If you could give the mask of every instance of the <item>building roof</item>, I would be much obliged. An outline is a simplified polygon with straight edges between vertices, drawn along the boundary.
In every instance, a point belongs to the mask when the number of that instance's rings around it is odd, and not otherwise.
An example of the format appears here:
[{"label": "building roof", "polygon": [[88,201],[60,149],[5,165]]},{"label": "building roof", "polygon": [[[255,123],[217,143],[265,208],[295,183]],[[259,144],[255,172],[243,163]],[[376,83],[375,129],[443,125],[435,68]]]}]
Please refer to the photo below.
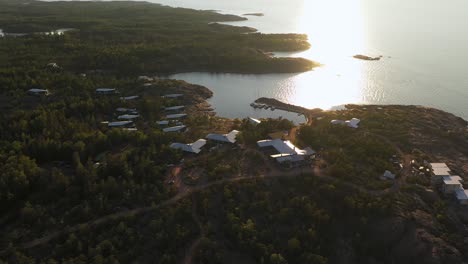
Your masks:
[{"label": "building roof", "polygon": [[170,115],[166,115],[166,118],[169,119],[176,119],[180,118],[185,117],[188,115],[186,114],[172,114]]},{"label": "building roof", "polygon": [[97,87],[96,92],[114,92],[117,90],[114,88],[98,88]]},{"label": "building roof", "polygon": [[115,110],[118,112],[133,112],[133,113],[137,112],[137,109],[135,108],[126,108],[120,107]]},{"label": "building roof", "polygon": [[468,200],[468,190],[466,190],[461,187],[460,188],[456,190],[456,196],[459,201],[466,200]]},{"label": "building roof", "polygon": [[446,185],[460,185],[461,187],[461,181],[462,183],[461,177],[457,176],[444,176],[443,179],[443,183]]},{"label": "building roof", "polygon": [[352,118],[352,119],[344,121],[345,120],[331,120],[331,124],[338,125],[346,125],[352,128],[358,128],[358,124],[359,124],[361,120],[356,118]]},{"label": "building roof", "polygon": [[205,137],[208,139],[216,141],[231,143],[235,143],[236,142],[236,138],[237,136],[240,132],[236,130],[232,130],[230,133],[226,134],[209,134]]},{"label": "building roof", "polygon": [[128,120],[135,119],[139,117],[139,115],[125,114],[126,115],[122,115],[118,116],[118,119],[123,120]]},{"label": "building roof", "polygon": [[29,89],[28,92],[35,93],[48,93],[48,90],[44,89],[40,89],[34,88],[33,89]]},{"label": "building roof", "polygon": [[445,164],[447,163],[430,163],[431,167],[434,168],[447,168],[449,167]]},{"label": "building roof", "polygon": [[177,132],[185,129],[186,127],[185,125],[182,125],[178,126],[170,127],[163,129],[163,132]]},{"label": "building roof", "polygon": [[122,97],[119,99],[127,101],[132,100],[138,99],[140,97],[137,95],[132,96]]},{"label": "building roof", "polygon": [[305,156],[310,156],[317,153],[309,147],[303,150],[296,147],[289,141],[284,141],[280,139],[275,139],[273,140],[262,140],[257,142],[257,144],[260,148],[267,147],[274,147],[279,154],[271,155],[271,158],[275,159],[281,163],[288,161],[295,162],[299,161],[303,161]]},{"label": "building roof", "polygon": [[252,124],[256,125],[261,123],[261,121],[257,119],[250,117],[248,117],[249,122]]},{"label": "building roof", "polygon": [[439,168],[435,167],[437,168],[433,168],[433,174],[436,176],[450,176],[450,170],[449,168],[445,168],[441,167]]},{"label": "building roof", "polygon": [[168,125],[169,123],[169,121],[165,120],[160,120],[162,121],[157,121],[156,124],[161,125]]},{"label": "building roof", "polygon": [[181,105],[180,106],[176,106],[168,107],[165,108],[166,111],[171,111],[180,110],[185,108],[185,106]]},{"label": "building roof", "polygon": [[170,147],[175,149],[179,149],[186,152],[195,153],[197,154],[201,152],[201,148],[206,145],[206,140],[204,139],[200,139],[195,142],[190,144],[176,143],[171,144]]},{"label": "building roof", "polygon": [[119,121],[115,122],[109,122],[108,125],[110,127],[120,127],[130,125],[134,122],[132,121]]},{"label": "building roof", "polygon": [[356,128],[358,128],[358,124],[359,124],[361,120],[356,118],[352,118],[351,120],[347,120],[346,123],[349,127]]},{"label": "building roof", "polygon": [[384,178],[391,179],[395,179],[396,175],[391,172],[392,171],[386,170],[383,175]]}]

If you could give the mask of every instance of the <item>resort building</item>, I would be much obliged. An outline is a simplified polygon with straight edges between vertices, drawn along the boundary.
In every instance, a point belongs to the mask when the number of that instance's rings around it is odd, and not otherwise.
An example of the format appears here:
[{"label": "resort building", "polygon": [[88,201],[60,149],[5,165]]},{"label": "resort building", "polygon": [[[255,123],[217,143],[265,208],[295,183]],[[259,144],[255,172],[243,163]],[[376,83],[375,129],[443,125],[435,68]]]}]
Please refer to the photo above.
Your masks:
[{"label": "resort building", "polygon": [[443,178],[442,191],[446,194],[450,194],[455,193],[458,189],[462,188],[462,183],[461,185],[462,180],[461,177],[457,176],[444,176]]},{"label": "resort building", "polygon": [[183,94],[168,94],[161,96],[164,98],[173,98],[171,99],[183,97]]},{"label": "resort building", "polygon": [[459,203],[463,205],[468,205],[468,190],[462,189],[464,188],[460,188],[455,191],[455,193],[456,197]]},{"label": "resort building", "polygon": [[178,119],[183,118],[187,116],[187,114],[173,114],[169,115],[166,115],[166,118],[169,119]]},{"label": "resort building", "polygon": [[123,113],[138,114],[137,109],[133,108],[125,108],[119,107],[121,108],[117,108],[116,111],[119,112]]},{"label": "resort building", "polygon": [[442,183],[444,175],[445,176],[450,176],[450,170],[446,164],[444,163],[430,163],[430,165],[432,172],[431,182],[434,184],[438,184]]},{"label": "resort building", "polygon": [[236,130],[232,130],[230,133],[226,134],[208,134],[206,137],[207,139],[224,143],[235,143],[237,139],[236,138],[237,136],[240,132]]},{"label": "resort building", "polygon": [[28,89],[28,93],[32,95],[41,96],[45,96],[49,95],[49,94],[48,90],[44,89],[38,89],[34,88],[29,90]]},{"label": "resort building", "polygon": [[107,95],[113,94],[117,94],[119,92],[116,89],[112,88],[99,88],[95,90],[96,94]]},{"label": "resort building", "polygon": [[186,107],[184,106],[175,106],[171,107],[165,107],[164,110],[167,111],[180,111],[184,109]]},{"label": "resort building", "polygon": [[261,122],[260,120],[250,117],[249,116],[248,120],[251,124],[256,125],[260,124]]},{"label": "resort building", "polygon": [[121,120],[133,120],[139,118],[139,115],[125,114],[126,115],[122,115],[118,116],[118,119]]},{"label": "resort building", "polygon": [[395,180],[396,176],[396,174],[394,174],[390,171],[388,170],[387,169],[381,177],[381,179],[386,180]]},{"label": "resort building", "polygon": [[306,164],[315,157],[316,152],[309,147],[303,150],[296,147],[289,141],[284,141],[280,139],[276,139],[272,140],[262,140],[257,142],[258,147],[264,149],[266,153],[268,153],[270,157],[276,160],[280,164],[289,167],[295,167],[300,166]]},{"label": "resort building", "polygon": [[200,139],[195,142],[190,144],[176,143],[171,144],[170,147],[174,149],[179,149],[186,152],[193,153],[197,154],[201,152],[201,148],[206,145],[207,141],[204,139]]},{"label": "resort building", "polygon": [[128,127],[133,125],[133,121],[118,121],[116,122],[110,122],[108,123],[108,127]]},{"label": "resort building", "polygon": [[165,120],[160,120],[162,121],[157,121],[156,124],[160,126],[164,126],[169,125],[169,121]]},{"label": "resort building", "polygon": [[349,127],[354,128],[358,128],[358,126],[361,120],[356,118],[352,118],[352,119],[344,121],[345,120],[331,120],[331,124],[336,125],[347,125]]},{"label": "resort building", "polygon": [[138,95],[134,95],[134,96],[121,97],[120,99],[126,101],[134,100],[139,98],[139,97]]},{"label": "resort building", "polygon": [[185,131],[187,127],[185,125],[182,125],[178,126],[170,127],[163,129],[163,132],[167,133],[168,132],[183,132]]}]

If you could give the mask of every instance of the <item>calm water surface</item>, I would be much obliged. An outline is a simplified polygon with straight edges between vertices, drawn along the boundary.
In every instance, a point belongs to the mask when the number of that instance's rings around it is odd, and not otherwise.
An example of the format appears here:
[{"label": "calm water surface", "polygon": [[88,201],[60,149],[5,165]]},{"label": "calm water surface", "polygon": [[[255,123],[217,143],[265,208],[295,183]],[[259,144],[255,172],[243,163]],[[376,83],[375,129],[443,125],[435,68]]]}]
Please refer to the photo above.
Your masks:
[{"label": "calm water surface", "polygon": [[[462,0],[439,1],[435,0],[280,0],[153,0],[156,2],[172,6],[216,10],[222,13],[242,14],[256,12],[265,13],[263,17],[248,16],[249,21],[230,23],[234,25],[254,27],[264,33],[306,33],[313,47],[308,51],[295,54],[277,54],[277,56],[299,56],[318,61],[325,65],[313,71],[300,74],[277,74],[255,75],[194,73],[177,74],[171,77],[207,86],[215,92],[211,102],[219,115],[230,117],[241,117],[253,114],[248,105],[257,98],[262,96],[273,97],[286,102],[312,108],[317,107],[329,109],[334,106],[349,103],[384,104],[415,104],[439,108],[468,119],[468,68],[465,64],[468,59],[468,1]],[[382,61],[360,61],[351,57],[360,53],[372,56],[384,55]]]}]

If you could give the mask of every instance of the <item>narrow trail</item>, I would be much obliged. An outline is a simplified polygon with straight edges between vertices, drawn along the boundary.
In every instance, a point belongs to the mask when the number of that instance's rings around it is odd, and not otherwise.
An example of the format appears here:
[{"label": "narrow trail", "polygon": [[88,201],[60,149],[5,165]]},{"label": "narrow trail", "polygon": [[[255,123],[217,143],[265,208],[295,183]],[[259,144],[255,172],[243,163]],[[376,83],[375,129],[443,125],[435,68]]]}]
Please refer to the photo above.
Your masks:
[{"label": "narrow trail", "polygon": [[[315,168],[304,168],[286,172],[278,169],[272,170],[265,175],[259,176],[254,176],[250,175],[227,179],[220,180],[189,188],[185,188],[175,196],[167,200],[162,202],[156,206],[141,207],[104,216],[92,221],[65,228],[61,230],[53,232],[43,237],[16,246],[23,249],[30,249],[47,243],[64,235],[86,229],[98,226],[110,221],[153,211],[168,206],[175,204],[181,200],[211,187],[221,185],[228,183],[237,182],[247,180],[273,178],[283,178],[296,177],[308,175],[315,175],[319,178],[331,181],[338,181],[345,186],[376,196],[382,195],[388,193],[390,190],[380,190],[378,191],[368,190],[362,187],[352,183],[342,181],[333,177],[325,175],[322,171],[317,174]],[[0,251],[0,255],[3,255],[8,251],[4,250]],[[198,245],[194,243],[196,247]]]},{"label": "narrow trail", "polygon": [[200,220],[197,213],[197,204],[194,195],[192,195],[192,217],[197,224],[199,228],[200,232],[200,235],[193,241],[191,245],[186,252],[185,255],[184,259],[182,260],[182,264],[192,264],[194,258],[195,252],[198,247],[200,243],[202,238],[204,237],[206,233]]}]

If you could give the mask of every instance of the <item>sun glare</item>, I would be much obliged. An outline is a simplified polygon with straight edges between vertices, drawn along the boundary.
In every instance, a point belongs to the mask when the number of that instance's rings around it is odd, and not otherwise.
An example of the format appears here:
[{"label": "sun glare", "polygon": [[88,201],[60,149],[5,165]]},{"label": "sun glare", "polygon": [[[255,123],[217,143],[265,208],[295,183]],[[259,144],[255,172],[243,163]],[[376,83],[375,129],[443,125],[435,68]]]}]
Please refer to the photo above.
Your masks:
[{"label": "sun glare", "polygon": [[286,86],[295,86],[294,93],[290,93],[288,102],[309,107],[318,107],[327,109],[331,107],[349,102],[362,100],[361,90],[364,71],[362,62],[352,58],[354,54],[366,53],[366,42],[364,28],[364,22],[362,14],[362,4],[360,0],[304,0],[303,10],[297,22],[298,32],[302,32],[308,35],[312,48],[305,52],[295,55],[320,62],[325,66],[288,80],[294,83],[284,84]]}]

